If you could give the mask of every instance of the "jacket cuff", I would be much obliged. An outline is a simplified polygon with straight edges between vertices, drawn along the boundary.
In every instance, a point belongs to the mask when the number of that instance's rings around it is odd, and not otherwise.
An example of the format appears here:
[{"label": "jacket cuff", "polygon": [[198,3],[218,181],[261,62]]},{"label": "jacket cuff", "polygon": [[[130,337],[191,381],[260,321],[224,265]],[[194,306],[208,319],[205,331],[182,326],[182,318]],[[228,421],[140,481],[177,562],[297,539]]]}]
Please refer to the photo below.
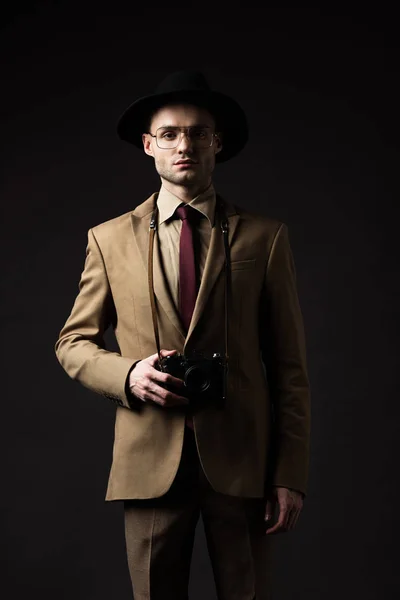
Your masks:
[{"label": "jacket cuff", "polygon": [[134,410],[140,409],[143,404],[143,401],[135,396],[130,390],[129,383],[130,374],[134,368],[141,360],[136,360],[133,364],[129,370],[126,378],[125,385],[125,395],[130,408]]}]

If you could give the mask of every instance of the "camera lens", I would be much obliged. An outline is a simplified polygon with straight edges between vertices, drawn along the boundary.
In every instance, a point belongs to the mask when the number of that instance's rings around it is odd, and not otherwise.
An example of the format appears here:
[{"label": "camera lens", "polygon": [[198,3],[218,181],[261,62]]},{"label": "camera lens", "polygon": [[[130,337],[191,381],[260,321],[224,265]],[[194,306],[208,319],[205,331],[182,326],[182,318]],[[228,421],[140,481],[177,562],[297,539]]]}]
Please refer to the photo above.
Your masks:
[{"label": "camera lens", "polygon": [[202,369],[195,365],[189,368],[185,373],[184,380],[187,387],[190,390],[197,393],[206,391],[210,387],[211,383],[207,373],[205,373]]}]

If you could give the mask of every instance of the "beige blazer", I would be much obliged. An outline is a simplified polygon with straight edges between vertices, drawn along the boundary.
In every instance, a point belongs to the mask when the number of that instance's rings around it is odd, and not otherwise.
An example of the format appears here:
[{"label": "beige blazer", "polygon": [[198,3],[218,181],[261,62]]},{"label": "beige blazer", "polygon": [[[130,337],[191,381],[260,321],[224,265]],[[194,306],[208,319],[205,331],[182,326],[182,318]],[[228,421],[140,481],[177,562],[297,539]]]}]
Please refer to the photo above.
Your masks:
[{"label": "beige blazer", "polygon": [[[295,270],[286,225],[275,220],[253,214],[225,201],[232,263],[232,302],[229,313],[229,361],[228,394],[225,410],[210,407],[194,415],[194,428],[201,464],[212,487],[219,492],[235,496],[263,497],[270,483],[296,489],[306,493],[309,460],[310,406],[303,324],[296,288]],[[89,230],[85,265],[79,284],[79,293],[55,346],[57,358],[69,376],[93,391],[113,400],[117,404],[113,458],[105,500],[141,499],[161,496],[169,489],[179,466],[185,426],[183,409],[163,408],[151,403],[142,403],[136,408],[130,408],[125,391],[127,375],[133,363],[156,352],[149,297],[147,260],[150,216],[157,193],[153,195],[133,210]],[[187,353],[197,350],[216,352],[224,352],[224,247],[219,221],[217,216],[190,328],[186,337],[162,274],[157,246],[154,258],[154,281],[159,321],[161,347]],[[120,353],[110,352],[105,348],[103,334],[110,325],[114,329]]]}]

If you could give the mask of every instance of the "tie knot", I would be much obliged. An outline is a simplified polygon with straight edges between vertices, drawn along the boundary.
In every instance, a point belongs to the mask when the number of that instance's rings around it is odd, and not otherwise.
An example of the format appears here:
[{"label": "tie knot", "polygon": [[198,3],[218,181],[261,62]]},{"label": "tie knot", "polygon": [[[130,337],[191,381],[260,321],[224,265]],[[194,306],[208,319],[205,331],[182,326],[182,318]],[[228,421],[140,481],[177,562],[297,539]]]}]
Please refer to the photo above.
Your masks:
[{"label": "tie knot", "polygon": [[181,206],[176,209],[176,213],[178,216],[182,221],[187,219],[189,221],[194,221],[197,215],[198,211],[189,205],[183,205],[185,206]]}]

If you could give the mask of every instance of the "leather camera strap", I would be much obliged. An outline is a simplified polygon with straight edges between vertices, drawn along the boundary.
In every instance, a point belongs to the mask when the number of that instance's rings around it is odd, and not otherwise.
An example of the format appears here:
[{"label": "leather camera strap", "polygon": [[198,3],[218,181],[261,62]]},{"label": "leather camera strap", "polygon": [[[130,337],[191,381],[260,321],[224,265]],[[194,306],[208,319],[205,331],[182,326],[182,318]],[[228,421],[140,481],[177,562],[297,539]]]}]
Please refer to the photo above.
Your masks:
[{"label": "leather camera strap", "polygon": [[148,278],[149,290],[152,314],[153,327],[159,362],[162,359],[160,346],[158,324],[157,313],[156,309],[154,288],[153,269],[154,240],[157,225],[157,216],[158,212],[157,205],[155,205],[150,223],[149,249],[148,254]]}]

